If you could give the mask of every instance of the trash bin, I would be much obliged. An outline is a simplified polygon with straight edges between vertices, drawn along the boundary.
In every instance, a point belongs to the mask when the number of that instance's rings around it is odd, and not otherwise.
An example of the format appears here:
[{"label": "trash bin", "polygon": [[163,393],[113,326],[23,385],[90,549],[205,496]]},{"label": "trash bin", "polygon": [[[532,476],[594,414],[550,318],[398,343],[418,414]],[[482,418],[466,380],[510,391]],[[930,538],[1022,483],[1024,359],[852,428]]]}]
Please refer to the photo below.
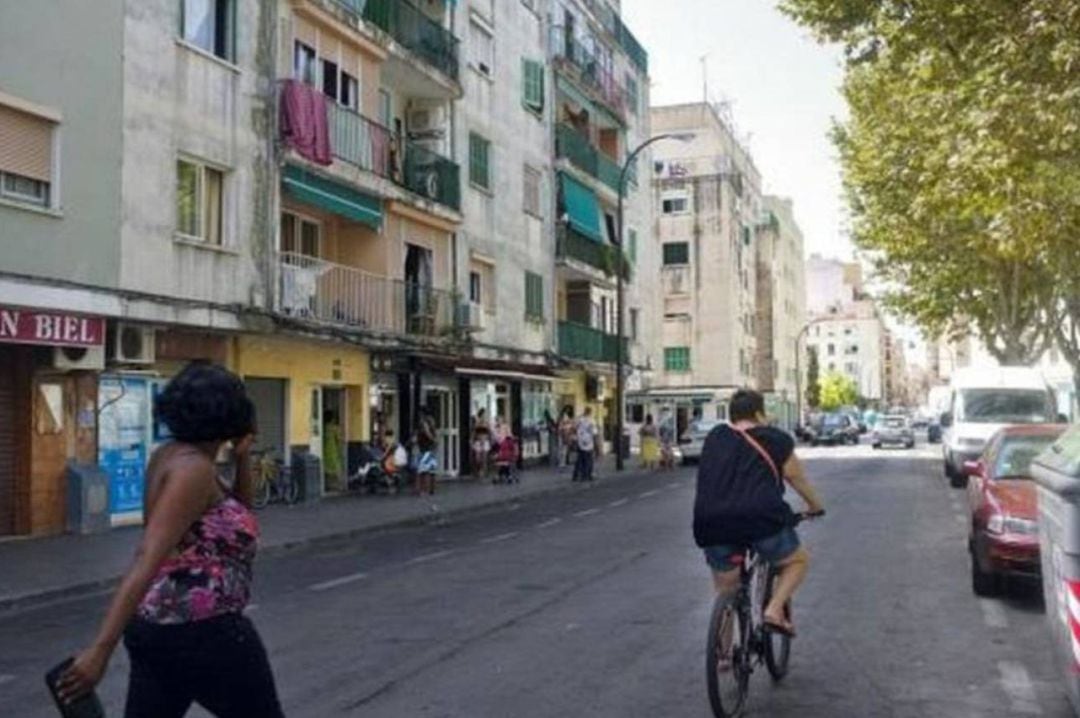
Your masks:
[{"label": "trash bin", "polygon": [[1033,474],[1038,486],[1040,552],[1046,615],[1061,675],[1075,711],[1080,715],[1080,425],[1075,425],[1033,461]]},{"label": "trash bin", "polygon": [[109,482],[108,474],[97,465],[69,463],[66,468],[67,494],[66,528],[69,533],[82,534],[89,534],[105,532],[111,528],[108,494]]},{"label": "trash bin", "polygon": [[305,503],[317,502],[321,497],[323,485],[321,461],[317,456],[308,453],[294,455],[290,469],[293,473],[293,477],[299,487],[299,501]]}]

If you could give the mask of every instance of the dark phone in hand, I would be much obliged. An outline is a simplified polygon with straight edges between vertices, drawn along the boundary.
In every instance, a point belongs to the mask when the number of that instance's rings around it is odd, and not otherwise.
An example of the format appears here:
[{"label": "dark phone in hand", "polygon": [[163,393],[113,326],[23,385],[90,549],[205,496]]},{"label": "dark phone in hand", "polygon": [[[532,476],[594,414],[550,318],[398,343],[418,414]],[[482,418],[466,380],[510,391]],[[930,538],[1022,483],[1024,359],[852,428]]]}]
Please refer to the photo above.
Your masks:
[{"label": "dark phone in hand", "polygon": [[57,685],[62,675],[74,661],[74,657],[69,657],[48,671],[45,676],[45,682],[63,718],[105,718],[104,709],[96,693],[92,692],[70,703],[65,704],[59,697]]}]

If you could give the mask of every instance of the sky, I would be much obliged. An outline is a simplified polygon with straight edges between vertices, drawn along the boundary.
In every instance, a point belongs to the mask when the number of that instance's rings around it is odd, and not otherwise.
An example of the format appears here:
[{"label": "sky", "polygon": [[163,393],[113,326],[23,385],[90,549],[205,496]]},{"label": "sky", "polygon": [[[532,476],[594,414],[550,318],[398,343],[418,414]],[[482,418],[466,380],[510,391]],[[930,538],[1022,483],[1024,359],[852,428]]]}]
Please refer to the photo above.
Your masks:
[{"label": "sky", "polygon": [[655,105],[699,101],[706,95],[701,57],[705,56],[709,100],[730,102],[738,131],[749,138],[749,146],[763,176],[766,193],[793,197],[796,217],[806,240],[806,252],[845,259],[852,259],[852,247],[845,235],[839,166],[834,147],[827,135],[833,118],[843,118],[847,109],[838,89],[842,80],[841,49],[819,45],[806,31],[778,11],[773,0],[622,0],[623,20],[648,51],[652,84],[650,101]]}]

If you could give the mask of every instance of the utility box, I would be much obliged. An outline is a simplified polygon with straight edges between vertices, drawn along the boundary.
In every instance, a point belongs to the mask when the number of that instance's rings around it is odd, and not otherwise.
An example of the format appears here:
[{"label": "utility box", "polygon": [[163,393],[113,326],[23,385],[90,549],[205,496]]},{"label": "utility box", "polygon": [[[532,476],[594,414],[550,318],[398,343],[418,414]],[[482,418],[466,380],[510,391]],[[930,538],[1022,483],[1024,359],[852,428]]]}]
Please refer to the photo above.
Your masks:
[{"label": "utility box", "polygon": [[1075,425],[1033,461],[1033,474],[1038,486],[1038,496],[1040,551],[1046,618],[1052,635],[1061,678],[1065,683],[1074,711],[1080,714],[1080,425]]},{"label": "utility box", "polygon": [[109,508],[109,476],[99,466],[69,462],[66,467],[67,495],[66,529],[69,533],[82,534],[106,533],[111,527]]},{"label": "utility box", "polygon": [[321,499],[323,486],[321,460],[316,456],[307,452],[300,454],[294,454],[290,468],[294,479],[299,487],[299,501],[305,503],[312,503]]}]

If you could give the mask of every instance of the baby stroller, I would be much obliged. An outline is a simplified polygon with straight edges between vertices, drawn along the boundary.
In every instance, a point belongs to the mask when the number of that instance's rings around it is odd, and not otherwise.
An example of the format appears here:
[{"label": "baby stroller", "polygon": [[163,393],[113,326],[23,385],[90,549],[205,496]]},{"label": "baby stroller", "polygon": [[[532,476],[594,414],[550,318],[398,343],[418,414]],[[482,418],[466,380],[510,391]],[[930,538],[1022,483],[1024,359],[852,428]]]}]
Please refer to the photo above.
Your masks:
[{"label": "baby stroller", "polygon": [[495,450],[495,464],[497,471],[492,483],[516,483],[520,481],[516,468],[519,455],[519,448],[517,440],[510,434],[502,439],[498,444]]}]

